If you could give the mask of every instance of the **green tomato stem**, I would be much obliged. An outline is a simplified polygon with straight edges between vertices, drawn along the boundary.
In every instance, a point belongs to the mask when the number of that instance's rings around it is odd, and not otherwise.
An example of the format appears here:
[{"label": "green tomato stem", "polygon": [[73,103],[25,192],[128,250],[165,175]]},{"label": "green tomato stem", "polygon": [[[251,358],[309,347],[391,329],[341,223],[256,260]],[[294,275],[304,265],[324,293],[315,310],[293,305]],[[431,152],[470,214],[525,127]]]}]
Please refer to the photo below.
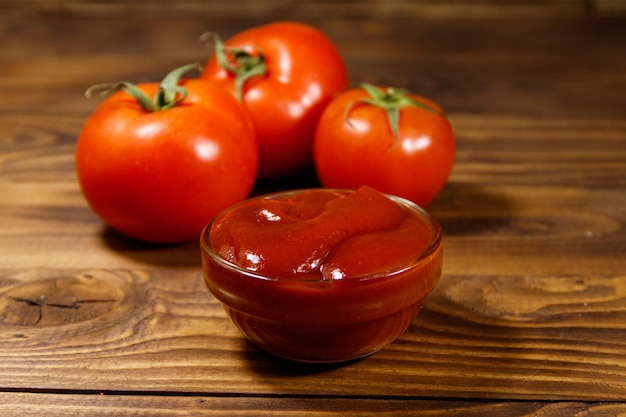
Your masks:
[{"label": "green tomato stem", "polygon": [[383,90],[378,87],[364,82],[361,86],[369,96],[369,98],[360,99],[352,102],[347,106],[344,112],[344,118],[348,124],[351,124],[349,120],[349,113],[355,105],[364,104],[379,107],[385,110],[389,125],[394,138],[394,143],[398,141],[399,121],[401,108],[408,106],[418,107],[423,109],[443,116],[443,113],[437,109],[422,102],[409,97],[407,90],[390,87]]},{"label": "green tomato stem", "polygon": [[235,76],[235,82],[236,98],[241,102],[243,98],[243,91],[245,83],[250,79],[256,76],[262,76],[266,74],[267,68],[264,55],[259,50],[255,50],[253,54],[243,48],[233,47],[226,47],[217,33],[209,32],[202,35],[203,40],[213,39],[216,58],[220,66]]},{"label": "green tomato stem", "polygon": [[177,106],[185,100],[188,94],[187,89],[182,86],[178,85],[182,76],[189,71],[196,69],[201,70],[202,66],[198,63],[194,63],[185,65],[175,69],[166,75],[161,82],[155,95],[151,98],[134,84],[126,81],[115,83],[110,83],[98,84],[91,87],[85,93],[89,99],[96,93],[103,97],[107,97],[118,91],[122,90],[136,99],[139,105],[145,110],[149,112],[155,112],[170,109]]}]

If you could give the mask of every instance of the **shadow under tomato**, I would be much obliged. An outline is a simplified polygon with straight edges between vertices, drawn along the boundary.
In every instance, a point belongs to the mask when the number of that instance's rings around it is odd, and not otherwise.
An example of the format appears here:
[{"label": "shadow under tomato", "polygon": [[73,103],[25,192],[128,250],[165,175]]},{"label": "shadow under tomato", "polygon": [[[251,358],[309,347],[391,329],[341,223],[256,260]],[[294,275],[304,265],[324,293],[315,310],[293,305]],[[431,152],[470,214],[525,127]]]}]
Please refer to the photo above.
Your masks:
[{"label": "shadow under tomato", "polygon": [[254,196],[266,194],[280,191],[284,191],[296,189],[311,188],[319,188],[321,185],[316,175],[314,166],[311,164],[301,170],[286,177],[271,179],[260,179],[256,182],[253,190],[251,194]]},{"label": "shadow under tomato", "polygon": [[199,241],[194,240],[189,242],[178,244],[157,244],[145,242],[128,237],[107,226],[104,226],[100,235],[102,241],[106,248],[131,260],[152,266],[163,267],[189,267],[200,268],[201,260]]}]

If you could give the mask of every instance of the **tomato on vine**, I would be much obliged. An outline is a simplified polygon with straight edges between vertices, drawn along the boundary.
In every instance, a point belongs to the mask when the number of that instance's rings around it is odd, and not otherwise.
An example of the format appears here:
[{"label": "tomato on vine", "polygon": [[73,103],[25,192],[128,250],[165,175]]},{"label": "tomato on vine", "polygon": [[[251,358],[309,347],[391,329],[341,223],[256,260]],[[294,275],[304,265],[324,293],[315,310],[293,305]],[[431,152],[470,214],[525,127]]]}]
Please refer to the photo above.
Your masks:
[{"label": "tomato on vine", "polygon": [[184,73],[200,66],[191,64],[172,71],[159,83],[132,84],[127,82],[95,86],[88,93],[100,90],[109,96],[86,121],[79,135],[75,153],[76,171],[81,190],[90,207],[104,222],[121,233],[140,240],[159,243],[172,243],[188,241],[198,238],[203,228],[213,216],[226,207],[247,197],[256,179],[258,156],[253,126],[242,107],[230,94],[206,81],[197,79],[180,79]]},{"label": "tomato on vine", "polygon": [[381,192],[406,198],[422,206],[426,206],[438,195],[445,185],[453,167],[456,149],[456,142],[452,127],[440,106],[430,100],[399,89],[364,84],[359,88],[355,88],[341,93],[327,106],[318,123],[313,146],[313,155],[316,172],[322,185],[333,188],[357,188],[362,185],[367,185]]}]

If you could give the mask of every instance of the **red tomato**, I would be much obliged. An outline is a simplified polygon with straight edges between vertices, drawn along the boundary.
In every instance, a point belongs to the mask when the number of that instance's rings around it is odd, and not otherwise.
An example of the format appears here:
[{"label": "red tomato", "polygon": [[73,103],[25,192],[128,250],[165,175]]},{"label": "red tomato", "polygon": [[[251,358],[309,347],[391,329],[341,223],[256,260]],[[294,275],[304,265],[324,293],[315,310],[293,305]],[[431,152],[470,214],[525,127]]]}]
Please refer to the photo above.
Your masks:
[{"label": "red tomato", "polygon": [[439,193],[446,183],[454,163],[456,145],[452,127],[439,106],[428,99],[390,88],[383,88],[365,85],[361,88],[348,90],[335,97],[325,110],[319,121],[314,141],[313,154],[316,171],[323,186],[333,188],[356,188],[367,185],[381,192],[406,198],[422,206],[428,205]]},{"label": "red tomato", "polygon": [[[252,189],[256,177],[258,158],[253,126],[239,103],[224,90],[203,80],[177,81],[178,102],[182,88],[186,89],[186,98],[169,109],[150,111],[143,108],[136,99],[125,91],[119,91],[105,100],[87,120],[79,136],[76,151],[76,169],[79,183],[86,200],[97,215],[111,227],[128,236],[149,242],[168,243],[188,241],[198,238],[203,228],[217,212],[234,203],[246,198]],[[135,86],[149,96],[153,96],[159,87],[157,82]]]},{"label": "red tomato", "polygon": [[223,43],[216,41],[216,53],[209,59],[201,77],[217,82],[242,101],[254,124],[259,145],[259,177],[266,178],[285,176],[294,173],[311,162],[311,147],[316,124],[321,113],[334,94],[347,87],[347,72],[341,56],[331,40],[318,30],[305,24],[290,22],[276,22],[242,31]]}]

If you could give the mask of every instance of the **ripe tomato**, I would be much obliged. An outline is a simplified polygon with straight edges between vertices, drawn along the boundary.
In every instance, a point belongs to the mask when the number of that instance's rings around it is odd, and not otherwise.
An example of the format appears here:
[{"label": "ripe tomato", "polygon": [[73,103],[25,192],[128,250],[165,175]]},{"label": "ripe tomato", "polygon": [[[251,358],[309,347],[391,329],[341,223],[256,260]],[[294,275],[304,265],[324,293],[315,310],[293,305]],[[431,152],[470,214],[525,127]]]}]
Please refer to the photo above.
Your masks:
[{"label": "ripe tomato", "polygon": [[[253,186],[256,177],[258,158],[253,126],[239,103],[224,90],[203,80],[180,80],[176,77],[167,76],[162,83],[151,83],[136,85],[124,84],[123,89],[108,97],[87,120],[78,138],[75,156],[78,180],[85,198],[96,214],[111,227],[128,236],[149,242],[170,243],[188,241],[198,238],[203,228],[217,212],[247,197]],[[142,104],[128,93],[132,90],[149,102]],[[149,97],[154,95],[155,99],[150,105]],[[152,111],[141,106],[155,107]]]},{"label": "ripe tomato", "polygon": [[321,116],[314,139],[313,154],[316,171],[323,186],[334,188],[357,188],[362,185],[367,185],[381,192],[406,198],[422,206],[428,205],[439,193],[446,183],[454,162],[456,145],[452,127],[439,106],[428,99],[391,88],[382,88],[365,84],[360,88],[351,89],[336,96]]},{"label": "ripe tomato", "polygon": [[237,34],[223,43],[217,37],[215,53],[207,62],[201,78],[215,81],[239,98],[248,112],[254,124],[259,145],[259,178],[268,178],[284,176],[294,173],[311,162],[311,147],[316,124],[321,113],[334,94],[347,86],[347,72],[341,56],[331,40],[318,30],[305,24],[290,22],[277,22],[249,29]]}]

